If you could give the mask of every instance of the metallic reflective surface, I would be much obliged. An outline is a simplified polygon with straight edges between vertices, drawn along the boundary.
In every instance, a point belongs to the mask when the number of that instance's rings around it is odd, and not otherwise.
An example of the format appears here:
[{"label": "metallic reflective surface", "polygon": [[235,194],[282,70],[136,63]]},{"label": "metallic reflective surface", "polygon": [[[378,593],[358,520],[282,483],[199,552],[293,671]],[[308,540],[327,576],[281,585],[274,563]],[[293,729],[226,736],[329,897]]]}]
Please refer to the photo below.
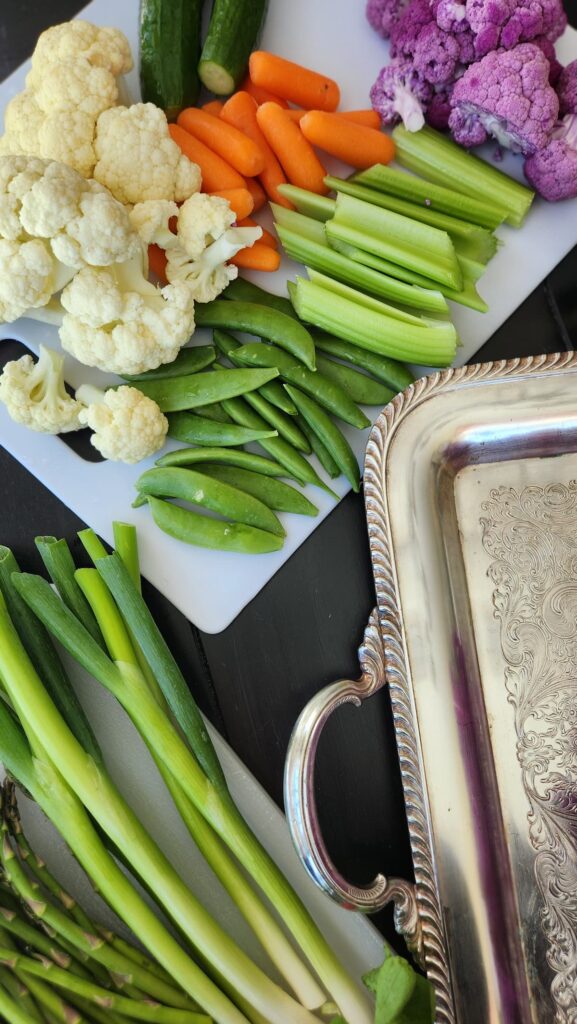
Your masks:
[{"label": "metallic reflective surface", "polygon": [[[418,381],[384,410],[371,433],[365,461],[365,497],[386,680],[390,687],[412,847],[423,958],[437,994],[437,1021],[490,1024],[568,1024],[577,1021],[577,414],[577,356],[565,354],[447,371]],[[314,810],[303,830],[301,810],[287,789],[287,811],[309,862],[318,850]],[[309,732],[315,728],[315,701],[302,726]],[[296,729],[292,777],[304,736]],[[330,861],[327,878],[320,883],[330,892]],[[329,703],[339,703],[336,688]]]}]

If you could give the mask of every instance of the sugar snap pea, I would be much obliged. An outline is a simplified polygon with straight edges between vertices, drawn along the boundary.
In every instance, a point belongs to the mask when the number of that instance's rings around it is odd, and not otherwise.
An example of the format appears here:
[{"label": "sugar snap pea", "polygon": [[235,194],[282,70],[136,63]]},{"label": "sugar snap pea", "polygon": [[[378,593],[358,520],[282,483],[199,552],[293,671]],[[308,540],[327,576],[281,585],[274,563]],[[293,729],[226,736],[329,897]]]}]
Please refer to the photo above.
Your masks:
[{"label": "sugar snap pea", "polygon": [[169,427],[168,433],[170,437],[188,444],[195,444],[203,446],[230,446],[247,444],[264,438],[278,436],[278,432],[274,429],[262,431],[255,430],[230,423],[219,422],[209,418],[205,418],[189,412],[179,412],[168,415]]},{"label": "sugar snap pea", "polygon": [[333,479],[338,478],[341,471],[317,434],[313,431],[304,417],[298,416],[298,422],[300,427],[307,437],[311,445],[312,450],[328,475]]},{"label": "sugar snap pea", "polygon": [[253,335],[264,338],[286,350],[311,371],[315,370],[315,349],[312,337],[306,328],[297,320],[279,311],[256,303],[217,299],[213,302],[196,305],[196,322],[198,326],[241,331]]},{"label": "sugar snap pea", "polygon": [[[271,403],[289,415],[296,416],[297,410],[282,385],[277,381],[271,381],[259,389],[260,393]],[[215,329],[213,333],[213,341],[218,350],[235,365],[243,365],[235,362],[234,355],[234,350],[242,344],[228,332]]]},{"label": "sugar snap pea", "polygon": [[339,384],[352,400],[363,405],[373,405],[383,407],[393,398],[395,393],[381,383],[361,372],[317,353],[317,363],[318,369],[325,376]]},{"label": "sugar snap pea", "polygon": [[318,509],[304,494],[293,487],[279,480],[245,469],[229,466],[209,464],[203,467],[203,472],[219,480],[245,491],[265,503],[269,508],[279,511],[314,516],[318,515]]},{"label": "sugar snap pea", "polygon": [[290,301],[287,297],[280,296],[270,293],[244,278],[238,277],[230,283],[222,294],[221,298],[255,303],[273,308],[290,316],[294,319],[299,319]]},{"label": "sugar snap pea", "polygon": [[275,514],[262,502],[252,496],[229,485],[208,477],[203,473],[193,469],[176,467],[155,467],[144,472],[137,480],[136,487],[141,494],[167,498],[177,498],[195,505],[200,505],[220,514],[233,521],[246,524],[281,536],[285,536],[285,530]]},{"label": "sugar snap pea", "polygon": [[195,407],[194,413],[216,422],[227,423],[232,422],[225,412],[220,403],[216,402],[209,405]]},{"label": "sugar snap pea", "polygon": [[292,399],[302,415],[317,434],[343,473],[349,481],[354,491],[358,491],[360,487],[360,474],[357,460],[347,440],[325,411],[309,396],[288,384],[286,386]]},{"label": "sugar snap pea", "polygon": [[188,347],[181,349],[175,360],[170,363],[164,364],[153,370],[149,370],[144,373],[135,375],[122,375],[124,380],[134,382],[172,378],[195,373],[209,366],[216,360],[216,350],[211,344],[202,346]]},{"label": "sugar snap pea", "polygon": [[335,415],[354,426],[360,429],[370,426],[370,421],[340,386],[317,371],[313,373],[286,353],[272,345],[264,345],[260,343],[250,343],[235,350],[235,357],[246,366],[253,366],[277,368],[284,380],[304,391]]},{"label": "sugar snap pea", "polygon": [[174,505],[167,501],[149,495],[148,501],[154,521],[161,530],[171,536],[187,543],[208,548],[252,554],[266,553],[280,549],[283,545],[283,538],[278,535],[240,523],[217,520]]},{"label": "sugar snap pea", "polygon": [[155,401],[163,412],[170,412],[186,410],[220,401],[224,398],[234,397],[255,389],[278,375],[278,370],[272,368],[265,370],[251,370],[231,369],[219,374],[212,371],[168,379],[145,381],[139,382],[138,390]]},{"label": "sugar snap pea", "polygon": [[[338,496],[325,484],[307,460],[287,442],[281,437],[260,440],[258,444],[278,462],[285,467],[285,474],[302,484],[310,483],[323,489],[338,501]],[[234,422],[257,429],[261,428],[264,422],[260,416],[252,410],[241,397],[223,401],[223,406]]]},{"label": "sugar snap pea", "polygon": [[289,416],[273,405],[258,391],[244,394],[245,401],[264,419],[267,424],[276,429],[277,433],[298,450],[310,455],[311,447],[307,438],[294,421],[294,417]]},{"label": "sugar snap pea", "polygon": [[315,332],[315,344],[317,349],[345,360],[370,372],[373,376],[396,392],[402,391],[412,383],[414,379],[412,374],[404,364],[385,356],[359,347],[350,342],[342,340],[324,332]]},{"label": "sugar snap pea", "polygon": [[286,475],[285,468],[279,463],[265,457],[238,449],[220,448],[204,448],[188,447],[175,450],[167,453],[155,461],[157,466],[178,466],[209,462],[213,464],[217,463],[246,469],[266,476],[279,477]]}]

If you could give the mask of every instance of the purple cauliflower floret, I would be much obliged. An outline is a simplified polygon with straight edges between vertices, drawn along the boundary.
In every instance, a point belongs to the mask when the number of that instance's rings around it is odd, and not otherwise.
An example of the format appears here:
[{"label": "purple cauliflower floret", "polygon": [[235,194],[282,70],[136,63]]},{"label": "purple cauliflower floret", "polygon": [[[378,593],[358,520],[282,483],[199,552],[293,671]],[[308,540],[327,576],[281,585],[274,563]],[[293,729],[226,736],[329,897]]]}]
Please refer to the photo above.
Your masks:
[{"label": "purple cauliflower floret", "polygon": [[563,8],[562,0],[466,0],[466,17],[475,37],[476,56],[481,57],[500,47],[511,49],[521,42],[531,41],[538,36],[545,36],[553,42],[561,35],[567,24],[567,18]]},{"label": "purple cauliflower floret", "polygon": [[437,24],[442,30],[456,34],[471,30],[466,15],[466,11],[465,0],[430,0],[430,4],[433,15]]},{"label": "purple cauliflower floret", "polygon": [[525,161],[524,170],[529,183],[548,201],[557,201],[569,198],[577,197],[577,115],[571,114],[565,117],[556,128],[548,144]]},{"label": "purple cauliflower floret", "polygon": [[426,26],[434,22],[433,14],[428,0],[411,0],[399,19],[393,27],[390,34],[391,42],[391,57],[403,60],[413,60],[420,33]]},{"label": "purple cauliflower floret", "polygon": [[539,36],[532,40],[532,44],[539,47],[548,61],[550,66],[549,81],[550,85],[555,87],[563,68],[556,55],[554,43],[547,36]]},{"label": "purple cauliflower floret", "polygon": [[426,120],[429,125],[439,131],[447,131],[449,123],[449,118],[451,111],[451,95],[455,84],[451,83],[439,87],[435,90],[432,98],[426,109]]},{"label": "purple cauliflower floret", "polygon": [[432,95],[432,87],[418,76],[410,62],[394,60],[382,69],[370,92],[371,105],[379,114],[383,123],[389,125],[398,124],[401,120],[408,131],[417,131],[424,125],[424,111]]},{"label": "purple cauliflower floret", "polygon": [[380,35],[384,38],[388,38],[391,32],[393,26],[399,19],[409,1],[410,0],[368,0],[366,7],[366,16],[372,28]]},{"label": "purple cauliflower floret", "polygon": [[474,59],[474,37],[466,25],[457,33],[441,29],[435,19],[435,11],[428,0],[412,0],[391,32],[391,53],[393,57],[403,61],[411,61],[417,73],[420,77],[434,85],[452,81],[461,67]]},{"label": "purple cauliflower floret", "polygon": [[479,125],[505,148],[528,155],[543,148],[548,142],[558,115],[559,103],[556,93],[549,83],[549,63],[540,49],[533,44],[523,43],[511,50],[494,51],[470,66],[456,83],[452,93],[449,126],[456,141],[466,146],[477,145],[482,132]]},{"label": "purple cauliflower floret", "polygon": [[561,118],[568,114],[577,114],[577,60],[575,60],[562,69],[557,82],[556,89],[559,100],[559,111]]}]

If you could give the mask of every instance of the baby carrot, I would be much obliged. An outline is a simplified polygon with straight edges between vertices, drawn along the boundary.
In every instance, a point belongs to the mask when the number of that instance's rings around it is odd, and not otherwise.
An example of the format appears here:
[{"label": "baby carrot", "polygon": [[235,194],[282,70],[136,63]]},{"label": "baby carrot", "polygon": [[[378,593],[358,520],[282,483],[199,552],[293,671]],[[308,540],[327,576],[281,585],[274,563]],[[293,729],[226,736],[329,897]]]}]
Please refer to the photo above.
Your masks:
[{"label": "baby carrot", "polygon": [[223,101],[215,99],[206,103],[202,105],[201,109],[215,116],[219,116],[223,106]]},{"label": "baby carrot", "polygon": [[257,86],[252,82],[248,73],[241,85],[240,89],[251,94],[259,106],[265,102],[275,102],[280,106],[284,108],[288,108],[287,101],[275,95],[268,90]]},{"label": "baby carrot", "polygon": [[271,148],[277,157],[286,175],[291,183],[312,192],[326,194],[328,190],[324,183],[326,171],[311,146],[302,133],[298,125],[291,120],[286,111],[271,102],[261,105],[257,110],[257,118],[258,124]]},{"label": "baby carrot", "polygon": [[278,241],[276,237],[250,217],[245,218],[237,221],[237,227],[261,227],[262,235],[259,241],[275,249],[278,249]]},{"label": "baby carrot", "polygon": [[167,258],[164,250],[154,243],[148,247],[148,257],[149,271],[153,273],[163,284],[167,283],[166,270]]},{"label": "baby carrot", "polygon": [[221,113],[222,118],[239,129],[257,144],[265,159],[265,165],[259,176],[261,182],[267,194],[274,202],[282,201],[285,206],[287,202],[278,191],[278,185],[286,183],[286,178],[281,166],[262,132],[257,120],[257,104],[254,98],[243,90],[238,90],[225,104]]},{"label": "baby carrot", "polygon": [[245,179],[229,164],[202,142],[179,125],[170,123],[169,128],[170,135],[180,147],[182,151],[190,160],[199,165],[201,170],[203,191],[215,191],[225,189],[245,188],[246,184]]},{"label": "baby carrot", "polygon": [[209,194],[223,198],[227,200],[231,208],[236,214],[237,221],[246,217],[253,211],[253,200],[251,195],[247,188],[217,190],[210,193]]},{"label": "baby carrot", "polygon": [[[334,116],[343,117],[352,122],[376,129],[380,129],[381,125],[381,121],[377,112],[371,109],[360,109],[362,110],[344,111],[336,111]],[[286,111],[291,119],[299,124],[302,119],[309,111],[303,109],[291,108]]]},{"label": "baby carrot", "polygon": [[264,160],[260,151],[255,143],[236,128],[220,118],[197,108],[190,107],[181,111],[177,119],[177,124],[188,131],[228,162],[242,175],[253,176],[260,173],[264,166]]},{"label": "baby carrot", "polygon": [[326,113],[319,110],[311,110],[300,120],[300,129],[308,141],[355,168],[367,168],[379,163],[386,164],[393,158],[395,149],[394,144],[389,136],[380,131],[346,120],[339,115]]},{"label": "baby carrot", "polygon": [[241,249],[229,262],[239,267],[260,271],[269,272],[276,271],[280,265],[280,255],[275,249],[259,240],[251,246]]},{"label": "baby carrot", "polygon": [[253,212],[255,212],[262,208],[267,203],[267,197],[257,178],[251,177],[246,177],[246,188],[252,197],[253,205]]},{"label": "baby carrot", "polygon": [[326,111],[336,111],[340,100],[340,89],[335,81],[319,73],[265,51],[253,51],[249,61],[249,72],[252,82],[259,87],[269,89],[275,94],[301,107]]}]

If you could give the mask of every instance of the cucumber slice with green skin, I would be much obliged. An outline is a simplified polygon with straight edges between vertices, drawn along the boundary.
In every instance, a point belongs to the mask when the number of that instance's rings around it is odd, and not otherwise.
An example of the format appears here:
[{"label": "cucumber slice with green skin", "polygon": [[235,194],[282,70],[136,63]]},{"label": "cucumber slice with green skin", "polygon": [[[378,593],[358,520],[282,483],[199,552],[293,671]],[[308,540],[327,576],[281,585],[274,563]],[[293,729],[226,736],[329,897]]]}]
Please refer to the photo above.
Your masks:
[{"label": "cucumber slice with green skin", "polygon": [[201,44],[201,20],[203,0],[140,0],[140,83],[143,102],[152,102],[164,110],[169,120],[174,120],[182,109],[195,103],[198,97],[200,85],[197,67]]},{"label": "cucumber slice with green skin", "polygon": [[250,54],[255,47],[265,12],[266,0],[214,0],[208,31],[204,43],[198,68],[199,77],[206,88],[218,95],[229,95],[234,91],[244,76],[246,71]]}]

